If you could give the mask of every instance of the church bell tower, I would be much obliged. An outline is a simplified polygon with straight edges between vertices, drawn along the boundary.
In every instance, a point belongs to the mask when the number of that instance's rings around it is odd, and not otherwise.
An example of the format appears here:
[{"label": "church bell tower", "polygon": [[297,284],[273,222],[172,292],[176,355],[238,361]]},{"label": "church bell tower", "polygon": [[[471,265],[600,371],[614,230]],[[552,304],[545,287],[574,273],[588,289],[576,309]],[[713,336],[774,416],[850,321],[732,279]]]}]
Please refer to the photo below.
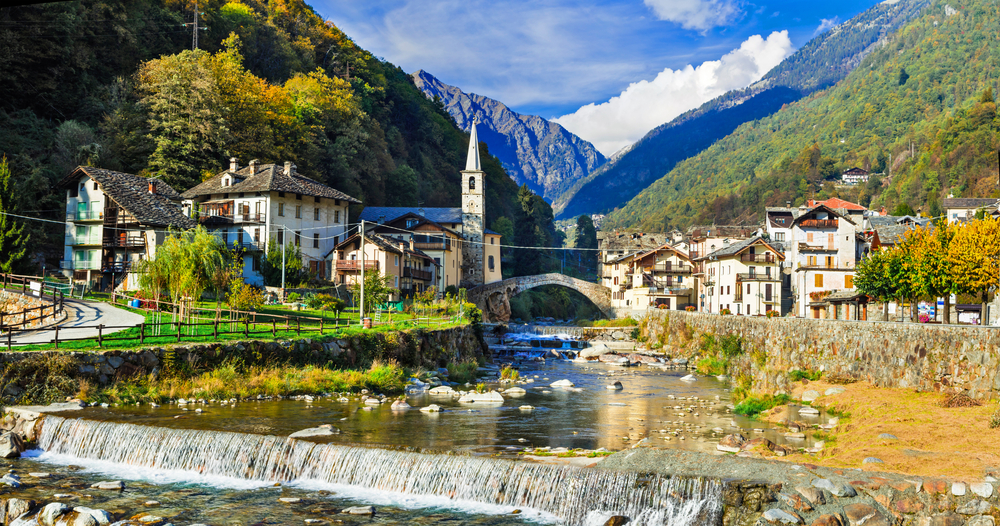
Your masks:
[{"label": "church bell tower", "polygon": [[483,284],[485,279],[484,274],[484,227],[485,220],[484,193],[485,187],[484,174],[481,168],[476,127],[478,119],[473,121],[471,129],[466,168],[461,172],[463,237],[465,241],[463,248],[463,265],[461,283],[462,288],[471,288]]}]

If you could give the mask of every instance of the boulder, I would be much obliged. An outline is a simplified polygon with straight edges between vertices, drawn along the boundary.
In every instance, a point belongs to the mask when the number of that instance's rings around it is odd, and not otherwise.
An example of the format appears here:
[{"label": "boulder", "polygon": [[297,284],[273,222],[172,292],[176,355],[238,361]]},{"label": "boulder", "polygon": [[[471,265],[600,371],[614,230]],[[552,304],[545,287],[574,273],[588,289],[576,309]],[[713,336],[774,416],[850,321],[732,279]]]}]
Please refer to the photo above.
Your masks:
[{"label": "boulder", "polygon": [[764,512],[761,518],[771,524],[803,524],[803,520],[796,515],[778,508],[773,508]]},{"label": "boulder", "polygon": [[11,432],[5,432],[0,437],[0,458],[10,459],[19,457],[25,450],[24,444],[20,436]]},{"label": "boulder", "polygon": [[[72,522],[68,523],[72,526],[101,526],[94,516],[84,513],[75,513],[67,517],[72,519]],[[59,523],[61,524],[65,524],[65,519]]]},{"label": "boulder", "polygon": [[534,407],[530,405],[523,405],[519,407],[519,410],[527,412],[533,411],[534,409]]},{"label": "boulder", "polygon": [[107,511],[88,508],[80,506],[74,508],[74,511],[81,515],[89,515],[93,517],[98,525],[105,526],[111,523],[113,519],[112,515]]},{"label": "boulder", "polygon": [[627,517],[619,515],[611,517],[605,522],[603,526],[623,526],[630,522],[630,519]]},{"label": "boulder", "polygon": [[717,450],[722,451],[735,453],[740,452],[742,447],[746,442],[746,438],[739,434],[731,434],[722,438],[717,445]]},{"label": "boulder", "polygon": [[7,501],[7,508],[6,513],[7,525],[15,519],[20,517],[32,510],[36,505],[36,501],[25,499],[12,498]]},{"label": "boulder", "polygon": [[621,382],[619,381],[615,381],[615,382],[607,386],[606,385],[606,389],[611,390],[623,390],[623,386]]},{"label": "boulder", "polygon": [[122,491],[125,487],[124,482],[120,481],[102,481],[91,485],[91,488],[99,489],[104,490],[115,490]]},{"label": "boulder", "polygon": [[293,433],[288,436],[291,438],[302,438],[320,436],[326,436],[340,434],[340,430],[331,426],[320,426],[318,427],[304,429]]},{"label": "boulder", "polygon": [[575,385],[571,381],[567,379],[562,379],[564,380],[559,380],[550,384],[550,386],[556,388],[561,388],[572,387]]},{"label": "boulder", "polygon": [[459,398],[458,402],[461,403],[495,404],[502,404],[504,400],[503,396],[499,393],[495,391],[492,391],[487,393],[469,393]]},{"label": "boulder", "polygon": [[814,488],[825,490],[838,497],[853,497],[857,495],[856,490],[851,485],[841,482],[836,482],[828,479],[818,478],[813,481],[812,484]]},{"label": "boulder", "polygon": [[45,526],[54,526],[58,518],[70,511],[70,507],[61,503],[55,502],[47,505],[42,508],[37,517],[39,523]]},{"label": "boulder", "polygon": [[593,345],[580,351],[578,355],[581,358],[594,358],[599,357],[610,352],[610,349],[606,346],[602,344],[596,344],[598,345]]},{"label": "boulder", "polygon": [[429,394],[433,396],[452,396],[454,393],[454,389],[449,386],[442,385],[442,386],[435,387],[429,390]]},{"label": "boulder", "polygon": [[811,526],[843,526],[843,523],[837,515],[825,514],[816,518],[811,524]]},{"label": "boulder", "polygon": [[969,489],[975,494],[980,497],[985,498],[990,498],[993,494],[994,490],[993,485],[987,482],[977,483],[970,484]]},{"label": "boulder", "polygon": [[522,397],[526,395],[526,391],[522,388],[518,387],[512,387],[506,390],[505,390],[503,394],[509,397]]},{"label": "boulder", "polygon": [[812,407],[805,406],[807,407],[800,407],[798,410],[798,414],[806,416],[818,416],[820,413],[820,411]]},{"label": "boulder", "polygon": [[890,526],[890,524],[882,514],[869,504],[863,503],[856,503],[844,506],[843,510],[850,526],[858,526],[862,525],[869,526]]},{"label": "boulder", "polygon": [[341,513],[353,515],[375,515],[375,508],[372,506],[356,506],[343,509]]},{"label": "boulder", "polygon": [[798,486],[794,489],[814,506],[826,504],[826,499],[823,491],[814,487],[802,486]]},{"label": "boulder", "polygon": [[680,381],[691,382],[697,381],[697,377],[694,376],[689,374],[681,378],[680,377]]},{"label": "boulder", "polygon": [[392,403],[391,408],[392,411],[404,411],[408,410],[412,408],[407,402],[401,400],[397,400]]},{"label": "boulder", "polygon": [[420,412],[429,413],[433,413],[440,412],[441,410],[440,406],[439,406],[435,404],[431,404],[420,409]]},{"label": "boulder", "polygon": [[819,391],[813,390],[807,390],[801,395],[801,400],[805,402],[811,402],[816,400],[820,395]]},{"label": "boulder", "polygon": [[846,392],[846,389],[838,387],[834,387],[826,390],[824,393],[825,396],[831,396],[839,394]]}]

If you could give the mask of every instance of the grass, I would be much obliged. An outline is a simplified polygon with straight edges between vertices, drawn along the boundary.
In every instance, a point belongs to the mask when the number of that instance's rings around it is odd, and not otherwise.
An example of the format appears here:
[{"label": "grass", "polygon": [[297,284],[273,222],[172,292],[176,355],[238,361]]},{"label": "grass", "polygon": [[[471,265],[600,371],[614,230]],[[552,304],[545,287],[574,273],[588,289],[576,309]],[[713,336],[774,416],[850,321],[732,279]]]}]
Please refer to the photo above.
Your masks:
[{"label": "grass", "polygon": [[517,381],[520,377],[519,371],[511,366],[506,366],[501,369],[500,378],[504,380]]},{"label": "grass", "polygon": [[787,395],[782,394],[774,396],[770,395],[748,397],[735,406],[734,413],[740,414],[752,418],[757,418],[762,412],[767,411],[775,407],[789,403],[792,399]]},{"label": "grass", "polygon": [[461,362],[453,363],[449,363],[447,366],[449,373],[448,381],[460,383],[474,383],[477,379],[477,371],[480,363],[473,359],[468,359]]},{"label": "grass", "polygon": [[816,381],[820,379],[823,373],[819,371],[803,370],[793,370],[788,373],[789,380],[793,382],[797,382],[805,379],[811,381]]},{"label": "grass", "polygon": [[578,326],[583,327],[626,327],[637,326],[639,325],[639,321],[633,318],[629,317],[628,318],[610,319],[603,319],[592,321],[582,321],[578,323]]},{"label": "grass", "polygon": [[697,361],[695,365],[697,370],[702,374],[715,375],[722,375],[726,374],[729,365],[728,361],[712,356],[708,356]]}]

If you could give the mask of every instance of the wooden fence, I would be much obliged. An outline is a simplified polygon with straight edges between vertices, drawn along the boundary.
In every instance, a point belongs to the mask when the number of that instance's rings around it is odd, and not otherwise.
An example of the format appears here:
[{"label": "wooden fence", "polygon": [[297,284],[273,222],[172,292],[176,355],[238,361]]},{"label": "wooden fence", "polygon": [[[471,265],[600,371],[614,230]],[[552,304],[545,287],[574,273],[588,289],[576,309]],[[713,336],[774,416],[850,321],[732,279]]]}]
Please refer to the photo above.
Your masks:
[{"label": "wooden fence", "polygon": [[[50,303],[36,307],[28,308],[18,312],[6,312],[0,311],[0,331],[13,330],[17,327],[23,329],[33,322],[56,316],[63,311],[64,303],[64,293],[60,286],[43,281],[44,278],[6,274],[0,274],[0,286],[3,290],[20,293],[25,296],[29,296],[29,291],[33,294],[29,297],[45,302],[47,291]],[[37,287],[32,284],[38,283]]]}]

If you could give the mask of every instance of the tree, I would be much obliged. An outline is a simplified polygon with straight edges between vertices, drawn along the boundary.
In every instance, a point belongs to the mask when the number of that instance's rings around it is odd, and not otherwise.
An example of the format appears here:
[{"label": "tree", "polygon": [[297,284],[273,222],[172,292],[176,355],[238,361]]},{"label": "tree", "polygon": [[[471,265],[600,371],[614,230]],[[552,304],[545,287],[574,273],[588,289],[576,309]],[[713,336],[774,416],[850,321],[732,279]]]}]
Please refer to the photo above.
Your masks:
[{"label": "tree", "polygon": [[888,303],[897,297],[896,285],[891,279],[890,264],[893,257],[891,249],[876,249],[867,256],[858,264],[854,280],[854,286],[858,292],[883,303],[884,317],[888,321]]},{"label": "tree", "polygon": [[154,259],[144,260],[140,265],[140,287],[158,298],[164,290],[173,302],[178,304],[178,316],[184,317],[183,302],[187,300],[197,301],[205,290],[210,287],[210,270],[221,263],[224,248],[221,240],[200,225],[196,229],[182,232],[171,232],[157,249]]},{"label": "tree", "polygon": [[956,230],[946,222],[940,225],[914,228],[908,232],[904,244],[904,249],[910,254],[903,265],[915,295],[935,299],[944,296],[944,323],[950,323],[950,295],[958,291],[951,275],[951,262],[948,257],[949,248]]},{"label": "tree", "polygon": [[286,238],[284,245],[279,245],[273,236],[267,246],[267,252],[261,266],[261,273],[267,286],[276,287],[282,286],[282,251],[284,251],[285,268],[285,285],[295,285],[308,280],[308,273],[303,269],[301,250]]},{"label": "tree", "polygon": [[989,290],[1000,285],[1000,222],[988,217],[982,220],[971,221],[957,229],[950,245],[947,256],[950,264],[950,276],[954,283],[956,292],[965,294],[980,295],[983,305],[983,317],[986,313],[985,308]]},{"label": "tree", "polygon": [[910,205],[904,202],[901,202],[893,209],[890,215],[897,216],[905,216],[907,215],[915,217],[916,213]]},{"label": "tree", "polygon": [[139,87],[143,95],[141,102],[148,109],[150,136],[156,147],[149,159],[149,168],[163,177],[166,182],[179,189],[192,187],[201,181],[201,170],[219,166],[219,159],[224,155],[228,131],[224,117],[225,111],[215,79],[209,66],[210,55],[200,49],[167,56],[144,63],[138,72]]},{"label": "tree", "polygon": [[27,252],[27,244],[31,236],[24,233],[24,225],[15,220],[10,214],[16,211],[14,196],[14,188],[12,184],[12,175],[5,155],[0,160],[0,272],[11,274],[22,265],[26,258]]},{"label": "tree", "polygon": [[582,215],[577,218],[576,233],[574,243],[576,248],[581,249],[581,259],[590,271],[596,270],[597,253],[596,250],[598,248],[596,230],[591,217],[587,215]]},{"label": "tree", "polygon": [[[362,317],[366,316],[372,312],[378,307],[385,306],[391,294],[398,291],[390,285],[392,277],[388,275],[383,275],[376,271],[365,272],[364,281],[364,310]],[[360,284],[356,283],[351,286],[351,293],[356,305],[360,305],[361,295],[361,288]]]}]

